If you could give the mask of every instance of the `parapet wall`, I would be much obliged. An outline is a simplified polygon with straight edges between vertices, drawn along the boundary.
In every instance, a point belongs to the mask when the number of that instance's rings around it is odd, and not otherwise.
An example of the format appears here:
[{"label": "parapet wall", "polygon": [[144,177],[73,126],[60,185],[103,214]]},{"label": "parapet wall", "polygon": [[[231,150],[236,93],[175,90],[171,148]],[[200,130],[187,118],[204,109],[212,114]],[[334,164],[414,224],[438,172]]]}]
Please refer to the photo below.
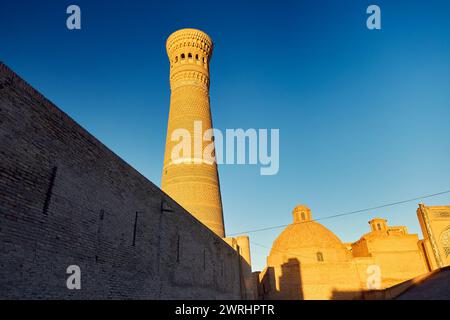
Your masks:
[{"label": "parapet wall", "polygon": [[[64,113],[27,84],[0,62],[0,299],[241,299],[239,256],[234,250],[154,185],[103,145]],[[68,290],[66,268],[71,265],[78,265],[81,269],[81,290]]]}]

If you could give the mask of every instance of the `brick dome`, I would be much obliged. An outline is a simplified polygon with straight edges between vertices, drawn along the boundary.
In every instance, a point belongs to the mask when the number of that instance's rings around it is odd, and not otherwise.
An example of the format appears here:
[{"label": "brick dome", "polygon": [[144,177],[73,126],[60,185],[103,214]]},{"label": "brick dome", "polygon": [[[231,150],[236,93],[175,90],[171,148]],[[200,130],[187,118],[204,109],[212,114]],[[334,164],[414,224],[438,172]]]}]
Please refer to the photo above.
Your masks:
[{"label": "brick dome", "polygon": [[298,206],[293,210],[294,222],[288,226],[278,237],[273,244],[269,258],[269,264],[272,260],[276,265],[280,258],[283,260],[296,257],[301,263],[332,262],[342,262],[351,260],[351,254],[339,238],[324,226],[312,220],[309,207],[304,206]]}]

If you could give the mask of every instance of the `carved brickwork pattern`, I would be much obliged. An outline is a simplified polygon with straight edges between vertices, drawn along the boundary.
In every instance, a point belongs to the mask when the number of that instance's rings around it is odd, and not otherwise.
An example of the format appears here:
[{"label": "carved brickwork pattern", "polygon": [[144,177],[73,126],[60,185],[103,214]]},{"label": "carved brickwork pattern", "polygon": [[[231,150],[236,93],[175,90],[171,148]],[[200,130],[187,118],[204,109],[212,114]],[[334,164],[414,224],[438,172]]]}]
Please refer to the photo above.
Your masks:
[{"label": "carved brickwork pattern", "polygon": [[450,228],[447,229],[447,230],[442,233],[441,238],[441,243],[443,247],[444,251],[446,255],[446,259],[450,254]]}]

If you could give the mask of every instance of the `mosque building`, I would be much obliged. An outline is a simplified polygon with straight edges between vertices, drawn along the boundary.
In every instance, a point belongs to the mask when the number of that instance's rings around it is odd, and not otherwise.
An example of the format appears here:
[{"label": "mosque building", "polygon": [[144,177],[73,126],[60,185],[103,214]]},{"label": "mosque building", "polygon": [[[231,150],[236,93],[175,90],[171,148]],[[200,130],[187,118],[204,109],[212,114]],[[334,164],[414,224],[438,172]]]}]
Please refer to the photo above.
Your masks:
[{"label": "mosque building", "polygon": [[405,226],[389,226],[387,220],[378,218],[369,221],[370,231],[353,243],[345,244],[328,229],[313,219],[310,208],[302,205],[297,206],[293,212],[293,221],[275,240],[267,260],[267,267],[261,272],[256,274],[259,299],[281,299],[285,300],[308,299],[322,300],[327,299],[363,299],[368,291],[385,289],[437,269],[450,265],[449,253],[450,215],[450,206],[430,207],[420,204],[417,212],[424,236],[420,241],[417,234],[410,234]]}]

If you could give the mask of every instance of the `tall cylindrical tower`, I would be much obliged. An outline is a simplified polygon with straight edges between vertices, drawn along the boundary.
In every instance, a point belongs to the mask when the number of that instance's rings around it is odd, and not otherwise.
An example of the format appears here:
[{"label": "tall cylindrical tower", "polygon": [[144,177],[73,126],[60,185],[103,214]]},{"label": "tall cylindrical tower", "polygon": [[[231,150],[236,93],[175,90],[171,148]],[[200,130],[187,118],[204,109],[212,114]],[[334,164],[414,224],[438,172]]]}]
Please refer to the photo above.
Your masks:
[{"label": "tall cylindrical tower", "polygon": [[[188,211],[220,237],[225,236],[218,172],[216,162],[209,161],[202,156],[205,149],[210,150],[214,156],[214,143],[210,140],[204,138],[205,131],[212,128],[209,93],[209,62],[212,56],[213,46],[211,38],[203,32],[195,29],[183,29],[175,32],[168,38],[166,47],[170,62],[170,75],[171,97],[162,180],[162,190],[170,196]],[[174,151],[180,151],[180,144],[189,147],[180,152],[175,152],[180,158],[173,158]],[[187,140],[187,134],[191,137]]]}]

